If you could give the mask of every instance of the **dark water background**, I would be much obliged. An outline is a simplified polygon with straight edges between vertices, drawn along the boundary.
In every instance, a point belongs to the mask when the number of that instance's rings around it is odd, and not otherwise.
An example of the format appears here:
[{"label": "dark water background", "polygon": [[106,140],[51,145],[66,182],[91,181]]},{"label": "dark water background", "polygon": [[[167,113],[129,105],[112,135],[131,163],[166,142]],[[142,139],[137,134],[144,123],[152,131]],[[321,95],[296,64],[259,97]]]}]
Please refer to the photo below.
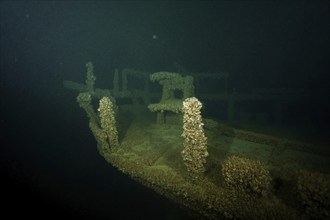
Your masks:
[{"label": "dark water background", "polygon": [[85,63],[91,61],[95,64],[96,87],[111,88],[114,68],[133,68],[148,71],[173,71],[175,62],[194,72],[228,72],[230,76],[230,89],[241,92],[248,92],[258,87],[303,89],[322,100],[315,103],[303,102],[295,106],[296,111],[286,116],[288,121],[294,114],[300,123],[306,119],[306,126],[311,126],[324,135],[329,134],[329,122],[330,26],[329,1],[201,1],[193,2],[135,1],[1,1],[1,37],[0,41],[1,59],[0,91],[1,99],[0,133],[1,155],[1,181],[5,204],[1,209],[13,217],[22,214],[26,217],[80,217],[118,219],[185,219],[188,215],[176,206],[152,191],[136,183],[107,164],[97,152],[95,141],[90,132],[85,114],[75,101],[77,93],[63,88],[62,80],[85,81]]}]

